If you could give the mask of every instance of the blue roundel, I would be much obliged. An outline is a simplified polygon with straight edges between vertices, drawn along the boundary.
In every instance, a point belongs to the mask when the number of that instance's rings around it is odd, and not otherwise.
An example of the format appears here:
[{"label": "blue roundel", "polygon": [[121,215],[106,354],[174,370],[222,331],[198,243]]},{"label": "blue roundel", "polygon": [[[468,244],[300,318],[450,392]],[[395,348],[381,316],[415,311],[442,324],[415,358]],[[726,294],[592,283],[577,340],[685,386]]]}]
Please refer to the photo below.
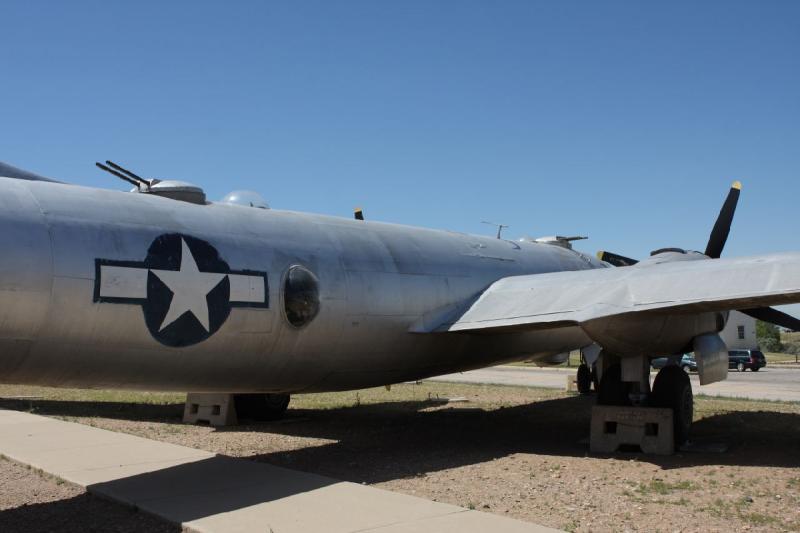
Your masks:
[{"label": "blue roundel", "polygon": [[210,337],[225,323],[233,307],[268,307],[268,289],[266,273],[253,271],[234,271],[209,242],[187,235],[172,233],[159,236],[151,244],[142,262],[96,259],[95,301],[104,303],[141,304],[146,326],[153,338],[166,346],[181,347],[193,345]]}]

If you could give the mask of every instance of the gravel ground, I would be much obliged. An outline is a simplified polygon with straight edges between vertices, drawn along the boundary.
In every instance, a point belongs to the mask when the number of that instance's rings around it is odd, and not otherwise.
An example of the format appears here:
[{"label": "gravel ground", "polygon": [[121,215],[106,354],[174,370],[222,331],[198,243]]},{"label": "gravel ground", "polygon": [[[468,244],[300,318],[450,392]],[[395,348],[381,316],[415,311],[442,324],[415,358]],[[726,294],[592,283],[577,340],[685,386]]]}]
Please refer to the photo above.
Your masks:
[{"label": "gravel ground", "polygon": [[[0,402],[0,406],[20,408],[104,428],[322,474],[574,531],[798,531],[800,522],[800,404],[698,398],[696,403],[695,440],[699,443],[725,443],[730,449],[725,453],[683,453],[670,457],[653,457],[634,453],[590,457],[586,441],[592,399],[544,389],[433,383],[354,392],[298,396],[292,402],[288,418],[282,421],[218,429],[178,424],[182,410],[181,395],[69,391],[0,386],[0,395],[39,394],[45,398],[31,402]],[[467,400],[445,403],[444,397]]]},{"label": "gravel ground", "polygon": [[83,489],[16,463],[0,458],[0,529],[3,533],[66,532],[133,532],[146,531],[155,533],[180,531],[179,527],[173,526],[153,517],[118,504],[92,496]]}]

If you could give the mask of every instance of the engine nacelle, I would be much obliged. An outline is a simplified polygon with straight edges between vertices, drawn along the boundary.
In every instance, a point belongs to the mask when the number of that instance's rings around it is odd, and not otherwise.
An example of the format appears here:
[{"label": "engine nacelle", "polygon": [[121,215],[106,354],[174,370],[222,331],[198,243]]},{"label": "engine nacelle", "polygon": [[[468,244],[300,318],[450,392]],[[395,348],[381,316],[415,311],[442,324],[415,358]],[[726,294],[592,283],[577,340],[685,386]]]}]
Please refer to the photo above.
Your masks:
[{"label": "engine nacelle", "polygon": [[607,351],[622,356],[648,356],[652,357],[667,356],[692,351],[692,342],[695,337],[703,334],[720,332],[724,327],[728,316],[723,313],[710,312],[695,314],[676,314],[634,313],[590,321],[582,325],[587,334]]},{"label": "engine nacelle", "polygon": [[[692,351],[693,340],[700,335],[712,333],[716,334],[724,328],[727,321],[727,313],[712,312],[679,314],[661,314],[657,312],[634,312],[628,314],[594,320],[583,324],[584,331],[606,351],[622,356],[667,356]],[[689,251],[677,248],[664,248],[652,252],[650,257],[629,268],[648,268],[664,263],[686,261],[709,260],[708,256],[696,251]]]}]

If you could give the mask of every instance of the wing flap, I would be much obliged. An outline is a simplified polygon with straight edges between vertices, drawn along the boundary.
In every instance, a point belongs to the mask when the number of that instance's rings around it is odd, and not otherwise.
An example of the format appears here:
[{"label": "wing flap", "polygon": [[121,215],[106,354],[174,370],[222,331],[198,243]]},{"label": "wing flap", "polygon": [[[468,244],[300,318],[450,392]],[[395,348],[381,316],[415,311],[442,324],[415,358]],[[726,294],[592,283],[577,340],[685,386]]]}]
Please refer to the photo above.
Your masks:
[{"label": "wing flap", "polygon": [[793,252],[741,258],[705,260],[640,265],[623,268],[613,268],[507,277],[494,282],[457,320],[439,325],[436,331],[468,331],[502,328],[538,329],[580,324],[592,320],[630,313],[692,313],[751,308],[800,302],[800,253]]}]

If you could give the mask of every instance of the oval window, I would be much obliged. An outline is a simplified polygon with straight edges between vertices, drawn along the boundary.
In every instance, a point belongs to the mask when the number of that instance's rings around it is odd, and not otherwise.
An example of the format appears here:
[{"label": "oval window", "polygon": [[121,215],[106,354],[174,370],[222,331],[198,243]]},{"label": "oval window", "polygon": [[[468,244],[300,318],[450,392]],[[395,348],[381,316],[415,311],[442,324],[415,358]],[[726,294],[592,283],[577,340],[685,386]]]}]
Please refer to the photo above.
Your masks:
[{"label": "oval window", "polygon": [[300,266],[291,266],[287,273],[284,284],[284,308],[286,317],[289,323],[296,327],[301,327],[309,323],[319,312],[319,291],[317,278],[308,270]]}]

